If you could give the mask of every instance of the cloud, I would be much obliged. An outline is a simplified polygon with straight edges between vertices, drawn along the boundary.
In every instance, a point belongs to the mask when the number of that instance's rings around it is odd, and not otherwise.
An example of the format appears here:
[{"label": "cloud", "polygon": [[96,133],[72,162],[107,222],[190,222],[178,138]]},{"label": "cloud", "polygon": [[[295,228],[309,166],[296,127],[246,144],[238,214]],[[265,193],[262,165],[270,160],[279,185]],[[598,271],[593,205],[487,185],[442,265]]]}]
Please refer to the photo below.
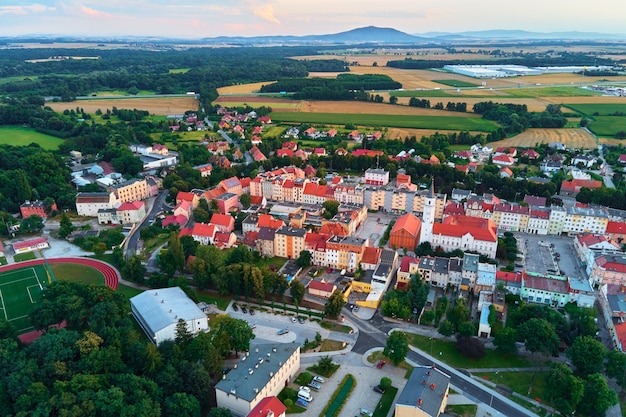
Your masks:
[{"label": "cloud", "polygon": [[274,9],[272,5],[268,4],[265,5],[253,6],[253,14],[258,17],[271,23],[280,24],[280,21],[275,17],[274,13]]},{"label": "cloud", "polygon": [[80,9],[81,13],[90,17],[103,18],[109,18],[113,17],[111,14],[98,10],[88,7],[84,5],[80,5]]},{"label": "cloud", "polygon": [[37,13],[42,13],[54,11],[56,10],[56,8],[40,4],[34,4],[30,5],[24,5],[4,6],[0,6],[0,15],[25,15]]}]

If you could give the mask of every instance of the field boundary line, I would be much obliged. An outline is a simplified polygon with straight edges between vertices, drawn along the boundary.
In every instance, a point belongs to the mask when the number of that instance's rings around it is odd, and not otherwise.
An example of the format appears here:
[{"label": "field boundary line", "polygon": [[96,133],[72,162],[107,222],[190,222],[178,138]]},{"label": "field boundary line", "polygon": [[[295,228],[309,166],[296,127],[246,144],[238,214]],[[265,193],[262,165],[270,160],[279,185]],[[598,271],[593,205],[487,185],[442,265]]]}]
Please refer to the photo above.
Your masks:
[{"label": "field boundary line", "polygon": [[[4,271],[0,271],[0,275],[5,275],[19,273],[24,271],[31,270],[35,276],[37,275],[35,269],[31,266],[32,267],[21,268],[13,270]],[[7,284],[9,284],[13,282],[18,282],[19,280],[17,281],[13,281],[4,283],[0,283],[0,285]]]},{"label": "field boundary line", "polygon": [[36,279],[37,282],[39,282],[36,275],[32,276],[29,276],[29,277],[13,281],[1,284],[0,283],[0,288],[3,286],[18,283],[22,281],[34,279]]},{"label": "field boundary line", "polygon": [[10,321],[12,321],[24,318],[29,317],[29,315],[25,315],[17,317],[16,317],[9,320]]},{"label": "field boundary line", "polygon": [[43,291],[42,287],[40,283],[37,284],[39,285],[36,285],[26,286],[27,292],[29,296],[31,303],[31,304],[35,304],[35,302],[33,299],[30,289],[32,287],[38,287]]},{"label": "field boundary line", "polygon": [[4,313],[5,319],[7,321],[9,321],[7,314],[5,305],[4,300],[4,298],[1,289],[0,290],[0,300],[2,304],[2,309]]}]

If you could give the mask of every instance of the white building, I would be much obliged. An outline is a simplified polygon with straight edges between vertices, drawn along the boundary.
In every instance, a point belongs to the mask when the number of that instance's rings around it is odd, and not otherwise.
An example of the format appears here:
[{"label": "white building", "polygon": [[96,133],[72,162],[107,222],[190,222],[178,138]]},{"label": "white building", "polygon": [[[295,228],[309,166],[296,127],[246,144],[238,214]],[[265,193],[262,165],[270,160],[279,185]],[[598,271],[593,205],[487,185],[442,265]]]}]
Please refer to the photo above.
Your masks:
[{"label": "white building", "polygon": [[365,183],[369,185],[382,186],[386,186],[389,182],[389,172],[383,169],[375,168],[368,168],[365,173]]},{"label": "white building", "polygon": [[150,340],[158,345],[164,341],[175,339],[176,327],[180,319],[184,320],[190,333],[194,334],[209,331],[208,319],[205,313],[178,287],[172,287],[153,290],[148,290],[130,299],[132,315],[137,321]]},{"label": "white building", "polygon": [[[300,346],[295,343],[275,343],[273,344],[261,344],[254,347],[242,357],[240,362],[216,384],[215,389],[217,406],[229,409],[233,415],[238,417],[247,416],[254,407],[265,397],[275,396],[296,377],[300,368]],[[278,340],[283,336],[275,336]]]},{"label": "white building", "polygon": [[97,217],[99,209],[109,209],[113,208],[117,205],[118,201],[114,193],[112,192],[80,192],[76,198],[76,207],[78,215],[92,217]]}]

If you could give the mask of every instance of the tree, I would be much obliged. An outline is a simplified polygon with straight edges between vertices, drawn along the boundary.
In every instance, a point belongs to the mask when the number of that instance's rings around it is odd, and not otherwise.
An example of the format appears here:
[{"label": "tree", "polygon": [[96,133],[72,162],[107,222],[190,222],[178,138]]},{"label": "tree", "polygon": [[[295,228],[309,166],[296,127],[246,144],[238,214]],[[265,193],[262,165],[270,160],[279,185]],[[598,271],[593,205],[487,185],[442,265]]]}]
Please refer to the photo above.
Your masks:
[{"label": "tree", "polygon": [[391,378],[387,377],[382,377],[379,382],[379,386],[384,389],[391,387],[392,383],[392,382]]},{"label": "tree", "polygon": [[469,308],[467,307],[464,299],[457,299],[455,305],[449,309],[446,317],[448,321],[452,324],[454,329],[457,330],[460,323],[470,321],[470,315]]},{"label": "tree", "polygon": [[129,258],[124,264],[121,270],[121,272],[125,279],[134,282],[141,283],[144,281],[146,270],[145,266],[142,263],[142,259],[138,255],[134,255]]},{"label": "tree", "polygon": [[392,334],[387,338],[386,345],[384,349],[383,354],[389,358],[396,366],[405,360],[407,353],[408,355],[409,347],[408,338],[406,334],[398,331],[390,333]]},{"label": "tree", "polygon": [[480,339],[473,337],[468,337],[464,336],[458,338],[456,344],[457,350],[465,356],[471,358],[480,358],[485,356],[485,348],[483,343]]},{"label": "tree", "polygon": [[323,204],[324,212],[324,216],[326,219],[330,219],[334,217],[338,212],[339,204],[339,202],[335,200],[326,200]]},{"label": "tree", "polygon": [[[622,391],[626,385],[626,354],[623,353],[617,350],[612,350],[607,353],[606,371],[608,376],[616,379],[617,383],[622,387]],[[1,333],[0,336],[1,339]]]},{"label": "tree", "polygon": [[43,219],[39,216],[34,214],[22,220],[20,227],[20,232],[31,233],[35,233],[40,231],[44,228]]},{"label": "tree", "polygon": [[299,255],[299,257],[296,262],[299,267],[304,268],[309,267],[311,264],[311,253],[307,250],[302,250]]},{"label": "tree", "polygon": [[168,246],[168,253],[171,258],[173,264],[180,273],[184,273],[185,269],[185,257],[182,245],[181,244],[179,234],[173,231],[170,235]]},{"label": "tree", "polygon": [[239,200],[240,203],[244,209],[248,209],[250,207],[251,203],[251,198],[250,194],[243,193],[240,197]]},{"label": "tree", "polygon": [[573,364],[582,377],[586,376],[590,374],[598,372],[598,370],[602,369],[607,352],[606,347],[599,341],[590,336],[583,336],[581,337],[577,337],[571,347],[566,352],[567,356],[571,359]]},{"label": "tree", "polygon": [[583,397],[578,406],[576,411],[582,414],[596,417],[604,416],[607,409],[612,406],[618,403],[617,393],[609,387],[607,381],[603,375],[599,373],[589,374],[586,380]]},{"label": "tree", "polygon": [[440,325],[438,331],[441,334],[448,337],[452,335],[454,331],[454,327],[452,323],[448,320],[444,320]]},{"label": "tree", "polygon": [[513,354],[517,352],[517,347],[516,343],[517,339],[517,333],[515,329],[511,327],[504,327],[495,333],[493,342],[499,351],[505,354]]},{"label": "tree", "polygon": [[214,407],[209,410],[208,417],[231,417],[232,415],[229,409],[226,408]]},{"label": "tree", "polygon": [[175,340],[176,344],[181,346],[184,350],[187,347],[193,338],[193,334],[189,331],[187,322],[184,319],[180,318],[176,324],[175,335]]},{"label": "tree", "polygon": [[325,307],[325,312],[326,316],[333,318],[337,318],[340,314],[342,309],[345,304],[345,299],[344,301],[343,295],[341,291],[337,289],[333,293],[326,302]]},{"label": "tree", "polygon": [[555,331],[554,326],[544,319],[531,318],[517,328],[519,338],[525,342],[526,349],[533,353],[540,353],[549,356],[556,356],[558,353],[558,348],[560,344],[560,340]]},{"label": "tree", "polygon": [[317,367],[321,373],[326,375],[330,373],[333,369],[335,365],[332,360],[328,355],[322,357],[318,360]]},{"label": "tree", "polygon": [[74,227],[69,218],[69,217],[66,212],[64,212],[61,217],[60,223],[59,234],[60,237],[65,238],[69,235],[71,234],[74,229]]},{"label": "tree", "polygon": [[476,328],[474,324],[470,321],[465,321],[458,324],[458,336],[461,337],[468,337],[472,336],[476,334]]},{"label": "tree", "polygon": [[411,310],[415,312],[416,314],[420,314],[426,302],[428,294],[430,290],[430,285],[427,285],[421,277],[419,273],[416,273],[411,276],[408,287],[407,291],[407,295],[410,301],[411,306]]},{"label": "tree", "polygon": [[546,384],[546,394],[556,409],[565,415],[570,415],[576,408],[583,396],[584,390],[584,384],[582,380],[574,375],[571,369],[562,363],[553,363],[551,371],[547,377]]},{"label": "tree", "polygon": [[303,299],[305,294],[305,288],[303,283],[297,279],[293,279],[289,287],[290,293],[297,310],[299,309],[299,306]]},{"label": "tree", "polygon": [[165,399],[164,408],[164,414],[169,416],[186,417],[201,417],[201,409],[200,402],[193,396],[189,394],[181,392],[178,392]]}]

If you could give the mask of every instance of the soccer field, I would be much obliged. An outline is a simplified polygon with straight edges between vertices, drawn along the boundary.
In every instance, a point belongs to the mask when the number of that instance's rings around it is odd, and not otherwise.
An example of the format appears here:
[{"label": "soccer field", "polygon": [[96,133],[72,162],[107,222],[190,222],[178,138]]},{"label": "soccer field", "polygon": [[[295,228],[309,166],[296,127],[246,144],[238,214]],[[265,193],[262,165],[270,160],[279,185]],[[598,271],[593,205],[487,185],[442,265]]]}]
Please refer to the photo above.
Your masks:
[{"label": "soccer field", "polygon": [[37,265],[15,270],[0,273],[0,319],[5,319],[10,322],[20,334],[28,331],[33,330],[28,317],[33,307],[38,301],[41,293],[48,283],[48,277],[44,265]]}]

